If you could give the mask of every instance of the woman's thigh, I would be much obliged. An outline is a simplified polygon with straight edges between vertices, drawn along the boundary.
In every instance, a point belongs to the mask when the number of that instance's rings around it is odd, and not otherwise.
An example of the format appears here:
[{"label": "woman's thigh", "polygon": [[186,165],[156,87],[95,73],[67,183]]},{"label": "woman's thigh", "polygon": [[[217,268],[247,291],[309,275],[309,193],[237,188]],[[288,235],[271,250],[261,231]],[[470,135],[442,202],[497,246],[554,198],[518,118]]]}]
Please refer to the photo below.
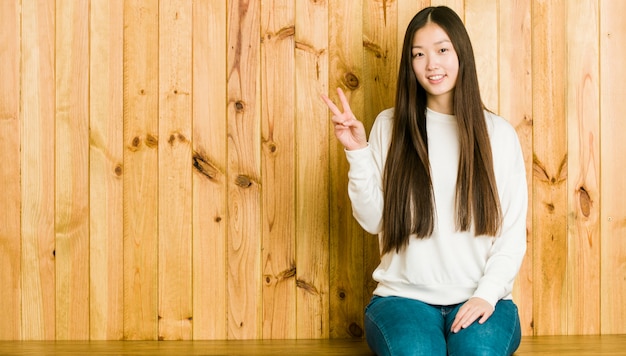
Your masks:
[{"label": "woman's thigh", "polygon": [[367,342],[371,349],[379,356],[394,355],[441,355],[446,356],[446,344],[443,330],[445,321],[440,308],[434,307],[420,301],[397,297],[378,297],[374,296],[365,311],[365,329]]},{"label": "woman's thigh", "polygon": [[[497,303],[493,314],[489,317],[485,323],[481,324],[476,321],[467,328],[463,329],[457,333],[449,333],[447,339],[448,351],[448,355],[452,356],[459,355],[488,355],[499,356],[510,355],[518,348],[521,338],[521,330],[517,306],[510,300],[501,300]],[[453,312],[449,314],[446,323],[447,330],[449,330],[460,305]]]}]

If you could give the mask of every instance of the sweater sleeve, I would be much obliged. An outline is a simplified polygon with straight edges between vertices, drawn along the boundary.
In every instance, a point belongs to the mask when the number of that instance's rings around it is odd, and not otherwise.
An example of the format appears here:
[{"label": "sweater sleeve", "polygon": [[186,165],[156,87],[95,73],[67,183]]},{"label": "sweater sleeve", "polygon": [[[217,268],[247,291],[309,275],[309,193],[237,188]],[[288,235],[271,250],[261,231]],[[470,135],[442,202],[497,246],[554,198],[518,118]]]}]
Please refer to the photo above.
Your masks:
[{"label": "sweater sleeve", "polygon": [[352,205],[353,215],[363,229],[372,234],[378,234],[382,229],[382,215],[384,203],[382,184],[382,175],[389,142],[389,127],[391,120],[391,110],[386,110],[380,113],[372,127],[368,147],[359,150],[345,151],[350,167],[348,173],[348,192]]},{"label": "sweater sleeve", "polygon": [[526,222],[528,201],[526,175],[522,151],[517,135],[512,127],[503,134],[499,132],[496,139],[492,143],[492,149],[494,153],[494,167],[501,204],[503,219],[500,234],[493,241],[484,270],[483,276],[480,280],[473,296],[482,298],[495,307],[497,301],[507,296],[511,293],[515,279],[519,271],[526,249]]}]

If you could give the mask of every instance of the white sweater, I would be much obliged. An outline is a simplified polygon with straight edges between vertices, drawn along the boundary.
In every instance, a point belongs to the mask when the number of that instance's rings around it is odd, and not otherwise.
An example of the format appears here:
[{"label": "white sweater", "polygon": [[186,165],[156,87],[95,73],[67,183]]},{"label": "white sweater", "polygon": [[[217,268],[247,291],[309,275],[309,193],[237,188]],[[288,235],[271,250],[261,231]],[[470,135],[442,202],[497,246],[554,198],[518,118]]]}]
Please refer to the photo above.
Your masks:
[{"label": "white sweater", "polygon": [[[489,112],[485,112],[493,155],[494,170],[503,216],[503,223],[499,237],[476,237],[470,232],[458,232],[455,227],[455,194],[459,157],[458,129],[455,117],[427,110],[428,145],[434,193],[436,215],[434,231],[431,237],[423,239],[410,238],[407,248],[398,253],[393,251],[381,256],[381,261],[373,274],[373,279],[379,283],[373,294],[381,296],[397,296],[415,299],[434,305],[450,305],[463,302],[472,297],[480,297],[494,306],[499,299],[511,299],[511,290],[526,250],[527,187],[523,157],[517,134],[512,126],[504,119]],[[368,148],[345,152],[350,165],[348,192],[352,203],[353,215],[363,228],[370,233],[379,235],[379,245],[381,240],[383,201],[382,176],[392,132],[393,109],[387,109],[379,114],[371,130]]]}]

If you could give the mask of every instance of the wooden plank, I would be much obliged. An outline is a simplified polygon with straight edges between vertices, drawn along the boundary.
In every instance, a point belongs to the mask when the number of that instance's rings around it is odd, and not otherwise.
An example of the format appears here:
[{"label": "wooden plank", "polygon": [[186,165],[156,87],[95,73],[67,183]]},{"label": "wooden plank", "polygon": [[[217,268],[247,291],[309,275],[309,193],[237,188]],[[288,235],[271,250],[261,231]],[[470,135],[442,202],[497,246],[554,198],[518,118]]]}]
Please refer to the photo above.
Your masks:
[{"label": "wooden plank", "polygon": [[531,56],[531,52],[527,50],[531,45],[531,30],[530,22],[531,0],[500,3],[499,12],[498,34],[499,62],[498,70],[499,80],[499,113],[515,127],[522,147],[526,169],[529,198],[529,204],[527,216],[527,251],[513,290],[513,297],[518,307],[523,335],[533,335],[533,262],[532,187],[532,160],[533,144]]},{"label": "wooden plank", "polygon": [[90,100],[90,154],[89,158],[90,212],[90,291],[90,340],[121,340],[123,335],[123,262],[123,220],[123,82],[123,0],[91,0],[91,23]]},{"label": "wooden plank", "polygon": [[168,0],[159,2],[159,135],[161,142],[158,148],[158,207],[159,234],[158,249],[158,286],[159,302],[158,306],[159,340],[189,340],[192,336],[192,182],[191,127],[192,123],[191,100],[192,81],[191,76],[191,63],[192,3],[185,0]]},{"label": "wooden plank", "polygon": [[626,334],[626,306],[623,299],[626,294],[626,238],[626,204],[626,191],[624,187],[624,175],[626,171],[626,163],[623,158],[623,154],[626,150],[626,142],[623,135],[626,130],[626,123],[623,119],[623,114],[626,110],[626,85],[623,80],[626,76],[626,68],[621,60],[626,53],[626,23],[621,15],[626,11],[626,2],[619,0],[603,0],[600,4],[600,86],[601,98],[600,102],[601,122],[601,148],[602,160],[600,176],[601,198],[601,287],[601,334]]},{"label": "wooden plank", "polygon": [[565,106],[566,80],[566,8],[563,0],[555,1],[533,0],[532,7],[532,75],[533,81],[532,99],[534,129],[533,134],[534,153],[533,160],[533,221],[534,227],[533,256],[534,270],[533,275],[534,325],[536,335],[563,334],[567,332],[566,300],[567,296],[566,272],[567,262],[567,233],[565,227],[567,223],[567,126]]},{"label": "wooden plank", "polygon": [[261,5],[261,95],[263,104],[261,114],[262,164],[262,227],[263,319],[263,339],[292,339],[296,337],[296,310],[295,211],[295,137],[295,61],[294,57],[295,41],[295,3],[290,0],[263,0]]},{"label": "wooden plank", "polygon": [[[418,12],[426,7],[430,6],[431,2],[430,0],[397,0],[398,5],[397,18],[398,16],[397,25],[397,37],[396,41],[397,51],[397,65],[400,62],[403,42],[407,28],[411,20]],[[397,79],[397,72],[394,77]]]},{"label": "wooden plank", "polygon": [[[347,178],[348,165],[343,147],[335,137],[332,126],[328,124],[330,139],[329,145],[330,158],[329,181],[330,205],[330,246],[329,250],[330,264],[330,338],[359,338],[364,335],[363,314],[365,300],[364,291],[365,283],[364,238],[365,234],[352,215],[351,205],[347,192],[348,183]],[[327,94],[341,107],[335,88],[340,87],[347,94],[352,112],[361,120],[370,123],[364,115],[364,102],[366,93],[363,88],[375,83],[364,72],[364,49],[373,49],[372,53],[392,50],[380,42],[383,40],[375,35],[385,36],[376,31],[384,32],[385,19],[390,21],[386,24],[391,27],[395,24],[394,11],[389,8],[387,3],[337,1],[329,2],[329,89]],[[373,17],[370,32],[374,33],[369,39],[365,39],[364,18]],[[386,68],[382,65],[371,72],[379,69],[381,73],[366,73],[373,75],[382,74]],[[323,116],[330,123],[328,108]],[[391,61],[395,55],[395,50],[388,60]]]},{"label": "wooden plank", "polygon": [[22,340],[55,340],[55,313],[56,297],[55,293],[54,238],[54,186],[55,172],[54,153],[55,137],[55,70],[54,59],[55,37],[55,2],[46,0],[27,0],[22,2],[22,34],[21,89],[22,101],[21,106],[22,130],[21,173],[22,195],[22,269],[21,273],[22,295]]},{"label": "wooden plank", "polygon": [[261,322],[262,318],[261,253],[261,217],[259,212],[261,207],[260,192],[260,104],[260,57],[259,53],[260,41],[260,9],[258,1],[232,1],[229,5],[229,15],[227,39],[228,49],[227,55],[228,111],[228,211],[229,215],[228,234],[228,319],[229,325],[228,338],[235,339],[260,338],[262,333]]},{"label": "wooden plank", "polygon": [[[348,86],[347,90],[352,90],[351,104],[357,104],[353,109],[365,126],[368,136],[374,121],[380,112],[395,105],[398,70],[407,23],[402,25],[402,31],[398,22],[401,11],[406,11],[415,15],[416,12],[399,9],[400,3],[370,2],[363,9],[363,70],[362,87],[355,90]],[[372,278],[372,274],[380,262],[380,249],[378,243],[378,236],[371,235],[363,231],[360,235],[355,235],[356,248],[363,249],[363,305],[359,308],[359,303],[354,303],[353,317],[363,318],[363,310],[370,300],[377,284]],[[355,58],[349,65],[354,67],[359,57],[353,53],[347,58]],[[338,159],[346,162],[342,148],[338,153]],[[341,189],[341,195],[347,197],[347,183]],[[354,53],[357,47],[348,49]],[[419,1],[411,5],[420,6]],[[345,201],[351,207],[350,200]],[[352,210],[348,208],[348,213],[352,214]],[[355,261],[346,261],[351,265]],[[339,234],[339,240],[343,239]],[[355,31],[354,36],[359,34]],[[398,35],[401,30],[402,36]]]},{"label": "wooden plank", "polygon": [[3,287],[0,291],[0,303],[5,309],[4,317],[0,321],[0,340],[12,340],[21,338],[21,285],[20,281],[21,269],[21,221],[20,217],[21,201],[20,168],[21,164],[20,155],[21,136],[20,103],[20,23],[19,4],[15,1],[1,1],[0,6],[0,42],[2,46],[0,53],[0,79],[0,146],[0,185],[2,189],[0,193],[0,277]]},{"label": "wooden plank", "polygon": [[328,193],[329,187],[328,174],[329,152],[329,123],[328,110],[319,95],[328,91],[328,2],[296,2],[295,60],[297,89],[296,94],[296,137],[297,147],[296,196],[296,232],[297,240],[296,253],[297,275],[297,338],[302,339],[329,338],[329,333],[329,202]]},{"label": "wooden plank", "polygon": [[227,339],[227,305],[226,284],[227,272],[226,231],[228,222],[226,188],[226,78],[226,3],[221,1],[204,0],[194,1],[193,34],[193,141],[193,163],[194,167],[193,182],[193,340]]},{"label": "wooden plank", "polygon": [[89,144],[89,1],[57,0],[56,5],[57,10],[56,43],[56,111],[55,182],[56,300],[56,340],[78,340],[89,339]]},{"label": "wooden plank", "polygon": [[471,40],[474,53],[476,68],[482,101],[487,108],[495,112],[499,112],[499,97],[498,93],[499,85],[499,72],[497,68],[499,62],[498,51],[494,50],[498,47],[498,6],[497,2],[493,1],[488,2],[480,0],[465,0],[465,24]]},{"label": "wooden plank", "polygon": [[158,80],[159,76],[158,49],[158,1],[124,0],[124,75],[123,79],[124,95],[124,171],[123,175],[124,229],[124,339],[133,340],[153,340],[157,338],[157,315],[158,193],[158,164],[157,160],[158,130]]},{"label": "wooden plank", "polygon": [[597,0],[567,1],[567,54],[567,91],[568,173],[567,187],[569,212],[567,228],[568,236],[567,278],[568,282],[567,305],[567,334],[600,334],[600,240],[600,205],[595,203],[600,201],[600,149],[599,56],[590,54],[599,54],[599,5]]}]

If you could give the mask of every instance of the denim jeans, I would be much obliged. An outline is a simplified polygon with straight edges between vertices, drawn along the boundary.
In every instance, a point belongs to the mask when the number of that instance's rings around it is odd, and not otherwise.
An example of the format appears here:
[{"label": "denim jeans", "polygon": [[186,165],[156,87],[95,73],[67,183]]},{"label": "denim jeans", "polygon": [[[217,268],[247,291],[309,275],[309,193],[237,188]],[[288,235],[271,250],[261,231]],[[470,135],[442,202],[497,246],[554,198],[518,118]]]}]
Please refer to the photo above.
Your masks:
[{"label": "denim jeans", "polygon": [[398,297],[384,297],[374,296],[365,310],[365,326],[366,338],[370,349],[379,356],[439,355],[443,356],[468,355],[490,355],[499,356],[510,355],[518,348],[521,338],[521,330],[517,306],[510,300],[501,300],[496,304],[495,311],[483,325],[476,322],[454,334],[450,330],[454,319],[462,304],[447,306],[437,306],[410,299]]}]

